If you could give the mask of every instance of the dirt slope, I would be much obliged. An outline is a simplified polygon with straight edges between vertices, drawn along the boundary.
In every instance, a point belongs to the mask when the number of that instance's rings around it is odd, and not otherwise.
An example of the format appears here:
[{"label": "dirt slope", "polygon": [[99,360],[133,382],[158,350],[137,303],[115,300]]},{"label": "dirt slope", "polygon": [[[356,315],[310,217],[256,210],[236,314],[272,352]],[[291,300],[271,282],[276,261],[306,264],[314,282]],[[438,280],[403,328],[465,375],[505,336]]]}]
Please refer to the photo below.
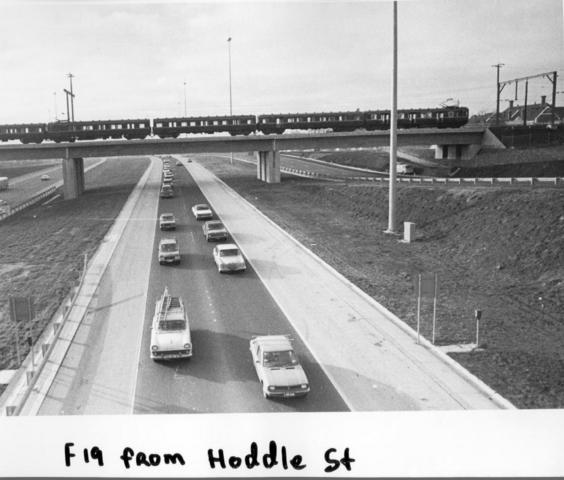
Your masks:
[{"label": "dirt slope", "polygon": [[[398,222],[411,221],[416,223],[417,242],[407,245],[382,232],[387,228],[388,202],[386,185],[326,183],[283,175],[281,185],[267,185],[256,180],[253,167],[236,162],[234,166],[209,158],[205,164],[252,203],[361,288],[413,327],[416,322],[416,300],[413,282],[419,272],[438,272],[439,288],[436,343],[442,345],[475,341],[474,308],[483,310],[480,336],[483,349],[472,353],[453,355],[457,360],[518,406],[524,408],[564,407],[564,189],[434,188],[400,186],[398,194]],[[422,333],[431,339],[432,301],[423,304]]]}]

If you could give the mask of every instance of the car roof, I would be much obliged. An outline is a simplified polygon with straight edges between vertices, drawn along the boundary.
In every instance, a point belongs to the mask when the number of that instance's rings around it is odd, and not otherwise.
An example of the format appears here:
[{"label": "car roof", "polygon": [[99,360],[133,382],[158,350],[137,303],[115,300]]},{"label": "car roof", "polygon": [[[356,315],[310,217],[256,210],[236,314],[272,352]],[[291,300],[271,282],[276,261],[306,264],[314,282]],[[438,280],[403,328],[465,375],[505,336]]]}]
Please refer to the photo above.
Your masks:
[{"label": "car roof", "polygon": [[168,244],[177,243],[177,242],[176,238],[164,238],[160,240],[160,244]]},{"label": "car roof", "polygon": [[219,251],[222,250],[231,249],[235,249],[239,250],[238,246],[237,245],[232,243],[227,243],[229,244],[221,244],[216,246],[216,247]]},{"label": "car roof", "polygon": [[199,208],[198,207],[208,208],[208,209],[210,208],[208,204],[197,204],[193,207]]},{"label": "car roof", "polygon": [[287,335],[269,335],[265,336],[254,337],[254,342],[259,343],[263,351],[274,351],[289,350],[293,350],[291,342]]},{"label": "car roof", "polygon": [[162,212],[161,217],[170,216],[174,217],[174,214],[172,213],[163,213]]},{"label": "car roof", "polygon": [[222,222],[219,220],[210,220],[205,222],[205,225],[218,225],[218,224],[222,225]]}]

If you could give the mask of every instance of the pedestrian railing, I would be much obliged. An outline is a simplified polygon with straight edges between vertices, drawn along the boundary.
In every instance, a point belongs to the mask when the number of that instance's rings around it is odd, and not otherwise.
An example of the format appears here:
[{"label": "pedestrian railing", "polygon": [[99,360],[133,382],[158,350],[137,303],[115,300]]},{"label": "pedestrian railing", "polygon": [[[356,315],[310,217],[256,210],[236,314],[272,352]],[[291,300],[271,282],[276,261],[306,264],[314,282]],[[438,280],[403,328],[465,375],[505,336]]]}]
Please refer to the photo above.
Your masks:
[{"label": "pedestrian railing", "polygon": [[53,317],[38,339],[31,346],[30,351],[14,375],[5,391],[0,398],[0,416],[10,416],[19,415],[22,409],[34,388],[47,362],[63,328],[72,311],[77,297],[83,284],[88,264],[87,256],[84,255],[84,266],[78,284],[73,287],[59,310]]},{"label": "pedestrian railing", "polygon": [[[402,175],[397,177],[397,182],[405,184],[432,185],[465,185],[494,186],[521,186],[525,185],[534,186],[564,186],[564,177],[473,177],[469,178],[435,177],[415,177]],[[281,167],[282,172],[310,178],[331,179],[335,180],[381,182],[388,182],[389,178],[385,176],[339,176],[331,175],[294,168]]]}]

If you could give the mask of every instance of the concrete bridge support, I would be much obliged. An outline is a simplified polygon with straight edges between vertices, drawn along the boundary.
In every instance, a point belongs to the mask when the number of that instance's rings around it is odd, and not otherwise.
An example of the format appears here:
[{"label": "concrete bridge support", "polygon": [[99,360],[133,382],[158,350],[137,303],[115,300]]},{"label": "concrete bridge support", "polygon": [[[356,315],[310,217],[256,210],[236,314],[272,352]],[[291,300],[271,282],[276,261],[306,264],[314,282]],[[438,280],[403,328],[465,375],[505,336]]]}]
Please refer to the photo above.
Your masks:
[{"label": "concrete bridge support", "polygon": [[257,158],[257,178],[268,183],[280,183],[281,179],[280,166],[280,154],[278,150],[273,150],[271,151],[260,151],[256,152]]},{"label": "concrete bridge support", "polygon": [[473,158],[483,149],[506,149],[504,145],[489,129],[485,129],[482,135],[481,143],[467,144],[444,144],[434,145],[435,153],[435,159],[462,160],[468,160]]},{"label": "concrete bridge support", "polygon": [[69,157],[63,159],[63,182],[64,180],[63,190],[65,199],[77,199],[84,191],[85,184],[84,177],[84,163],[83,158],[67,158]]}]

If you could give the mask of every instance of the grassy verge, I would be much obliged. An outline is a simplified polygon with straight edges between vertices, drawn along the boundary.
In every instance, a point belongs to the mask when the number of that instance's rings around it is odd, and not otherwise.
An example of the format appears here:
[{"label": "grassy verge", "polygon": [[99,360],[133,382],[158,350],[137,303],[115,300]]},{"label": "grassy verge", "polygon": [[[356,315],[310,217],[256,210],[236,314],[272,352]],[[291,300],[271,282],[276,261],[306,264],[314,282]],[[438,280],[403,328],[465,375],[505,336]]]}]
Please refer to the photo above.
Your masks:
[{"label": "grassy verge", "polygon": [[39,204],[0,222],[0,320],[0,369],[17,368],[15,333],[14,325],[9,321],[8,306],[8,296],[33,296],[36,314],[33,324],[20,327],[20,348],[23,359],[29,350],[24,340],[29,335],[36,339],[79,277],[82,271],[84,255],[92,256],[124,204],[133,188],[148,165],[149,160],[145,158],[109,159],[109,160],[86,174],[86,191],[78,200],[66,201],[60,197],[45,205]]},{"label": "grassy verge", "polygon": [[[386,186],[366,183],[328,183],[284,175],[280,184],[267,184],[257,181],[254,166],[237,162],[232,166],[222,160],[206,157],[205,165],[283,228],[362,289],[413,327],[416,323],[416,302],[414,283],[418,273],[437,272],[439,279],[436,344],[472,343],[475,339],[474,308],[483,310],[480,336],[483,349],[472,353],[452,355],[455,359],[520,408],[564,408],[564,217],[564,189],[515,189],[477,188],[425,188],[401,186],[398,191],[398,220],[416,222],[417,241],[409,245],[383,233],[387,226],[388,204]],[[432,301],[425,300],[422,311],[422,333],[430,340],[432,328]]]}]

